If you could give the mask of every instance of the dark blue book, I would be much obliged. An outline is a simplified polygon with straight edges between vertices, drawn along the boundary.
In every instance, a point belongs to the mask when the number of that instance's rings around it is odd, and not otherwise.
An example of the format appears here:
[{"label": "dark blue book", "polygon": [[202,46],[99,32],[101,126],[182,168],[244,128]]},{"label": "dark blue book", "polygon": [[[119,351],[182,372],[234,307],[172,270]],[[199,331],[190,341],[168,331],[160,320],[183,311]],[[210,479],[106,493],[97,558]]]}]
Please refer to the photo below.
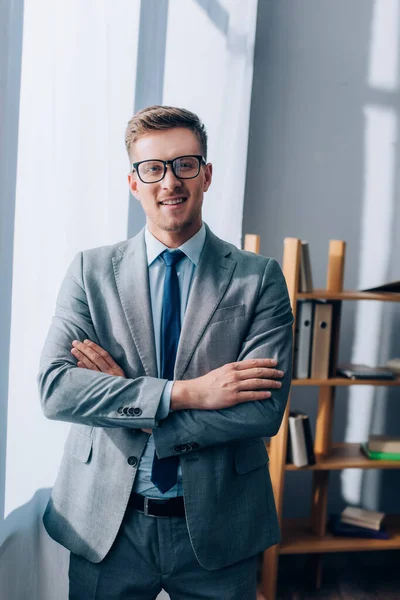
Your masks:
[{"label": "dark blue book", "polygon": [[328,528],[334,535],[346,537],[352,537],[378,539],[389,539],[389,535],[383,524],[379,531],[353,525],[341,522],[341,515],[331,515],[331,516],[328,522]]}]

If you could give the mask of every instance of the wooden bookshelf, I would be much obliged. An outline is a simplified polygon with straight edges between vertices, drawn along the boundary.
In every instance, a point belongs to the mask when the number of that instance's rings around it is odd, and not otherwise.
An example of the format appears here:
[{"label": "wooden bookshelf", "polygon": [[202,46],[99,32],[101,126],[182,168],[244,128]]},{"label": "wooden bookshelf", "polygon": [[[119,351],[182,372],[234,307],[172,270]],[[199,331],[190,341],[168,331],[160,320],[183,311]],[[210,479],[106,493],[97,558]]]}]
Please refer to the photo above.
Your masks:
[{"label": "wooden bookshelf", "polygon": [[390,537],[387,540],[340,537],[327,532],[323,536],[319,536],[314,533],[312,527],[312,522],[308,519],[284,519],[282,523],[282,541],[280,545],[280,554],[299,554],[308,553],[316,554],[329,552],[387,550],[400,549],[400,517],[396,515],[387,515],[385,519],[386,527]]},{"label": "wooden bookshelf", "polygon": [[319,470],[339,470],[349,468],[372,469],[396,469],[400,468],[400,461],[390,460],[377,460],[369,459],[363,452],[358,443],[342,443],[332,445],[327,455],[316,454],[316,464],[303,467],[297,467],[292,464],[286,464],[284,468],[288,471]]},{"label": "wooden bookshelf", "polygon": [[353,379],[342,377],[333,377],[335,378],[323,379],[292,379],[292,386],[316,386],[320,387],[327,386],[335,387],[340,386],[364,385],[375,386],[400,386],[400,377],[392,380],[374,379]]},{"label": "wooden bookshelf", "polygon": [[297,299],[315,299],[336,300],[340,301],[347,300],[372,300],[379,301],[400,302],[400,293],[386,292],[382,292],[378,293],[374,292],[350,291],[333,291],[321,289],[317,289],[310,293],[297,293],[296,295]]},{"label": "wooden bookshelf", "polygon": [[[400,469],[400,461],[372,460],[365,456],[359,444],[351,443],[332,444],[335,392],[336,388],[355,385],[392,387],[400,385],[400,377],[393,380],[355,380],[337,376],[326,379],[293,379],[292,388],[302,386],[318,386],[319,394],[314,445],[316,464],[300,468],[286,463],[288,432],[288,421],[290,409],[290,395],[279,432],[266,445],[270,457],[269,468],[277,512],[282,531],[282,542],[264,551],[261,590],[267,600],[274,600],[276,596],[276,583],[279,555],[310,553],[314,558],[316,586],[320,587],[322,572],[322,555],[327,552],[400,549],[400,516],[387,516],[385,522],[391,539],[385,540],[333,536],[327,529],[328,515],[327,511],[329,478],[330,471],[350,468],[373,469]],[[335,374],[338,361],[338,351],[342,302],[366,300],[400,302],[400,293],[382,292],[343,291],[343,284],[346,243],[340,240],[330,240],[326,289],[317,289],[310,293],[298,293],[301,247],[301,240],[296,238],[286,238],[284,244],[283,268],[295,320],[298,299],[334,301],[334,312],[332,334],[334,342],[331,349],[331,372]],[[289,471],[299,471],[312,470],[313,482],[310,519],[283,519],[283,498],[285,474]],[[258,251],[259,246],[252,237],[248,242],[247,250]],[[295,322],[292,329],[295,335]]]}]

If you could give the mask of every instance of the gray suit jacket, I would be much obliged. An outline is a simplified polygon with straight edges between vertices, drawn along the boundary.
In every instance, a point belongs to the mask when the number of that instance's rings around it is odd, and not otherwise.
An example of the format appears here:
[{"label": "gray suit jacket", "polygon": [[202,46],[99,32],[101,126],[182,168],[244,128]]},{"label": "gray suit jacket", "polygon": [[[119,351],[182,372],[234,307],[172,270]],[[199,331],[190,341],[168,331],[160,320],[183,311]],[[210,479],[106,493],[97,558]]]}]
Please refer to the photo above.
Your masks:
[{"label": "gray suit jacket", "polygon": [[[139,428],[152,428],[157,453],[160,458],[178,454],[181,462],[186,513],[191,542],[199,563],[208,570],[218,569],[249,557],[281,541],[268,467],[268,457],[262,437],[276,435],[283,416],[291,380],[292,328],[293,319],[284,277],[277,262],[273,259],[242,251],[216,237],[207,227],[206,240],[195,275],[182,329],[175,369],[175,380],[195,378],[227,363],[248,358],[277,357],[279,368],[286,372],[281,390],[274,390],[269,400],[247,402],[222,410],[185,410],[173,412],[158,423],[155,417],[166,381],[158,378],[150,302],[144,231],[125,242],[78,253],[69,268],[60,290],[55,313],[41,356],[38,382],[42,406],[47,418],[72,422],[59,471],[43,520],[49,535],[71,551],[93,562],[100,562],[110,550],[122,521],[148,435]],[[123,378],[79,368],[70,352],[72,340],[92,340],[108,351],[127,375]]]}]

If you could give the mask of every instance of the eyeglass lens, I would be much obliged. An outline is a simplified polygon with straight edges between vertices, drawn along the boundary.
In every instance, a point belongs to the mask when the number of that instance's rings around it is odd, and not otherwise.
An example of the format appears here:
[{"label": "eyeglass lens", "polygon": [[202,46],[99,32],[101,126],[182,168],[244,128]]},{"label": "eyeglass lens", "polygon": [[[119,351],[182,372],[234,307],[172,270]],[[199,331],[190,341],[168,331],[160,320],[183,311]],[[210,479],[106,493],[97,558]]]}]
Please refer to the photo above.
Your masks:
[{"label": "eyeglass lens", "polygon": [[[181,179],[192,178],[196,177],[198,175],[200,168],[200,162],[198,158],[193,156],[179,157],[173,161],[172,166],[175,175]],[[164,176],[164,162],[157,160],[150,160],[142,162],[138,166],[138,172],[141,179],[146,182],[155,182],[161,180]]]}]

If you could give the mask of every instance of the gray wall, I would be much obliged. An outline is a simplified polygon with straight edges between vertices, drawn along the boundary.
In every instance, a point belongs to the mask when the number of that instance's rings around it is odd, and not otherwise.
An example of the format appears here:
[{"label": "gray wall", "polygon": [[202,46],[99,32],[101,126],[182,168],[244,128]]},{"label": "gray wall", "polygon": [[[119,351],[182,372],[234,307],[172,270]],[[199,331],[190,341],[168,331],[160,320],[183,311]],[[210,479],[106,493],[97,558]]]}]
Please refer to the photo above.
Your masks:
[{"label": "gray wall", "polygon": [[[364,106],[369,103],[393,106],[398,116],[400,112],[400,95],[398,91],[381,94],[367,86],[367,78],[373,4],[372,0],[259,0],[245,201],[243,232],[261,234],[261,254],[282,259],[283,239],[288,236],[306,239],[310,244],[314,283],[318,287],[325,287],[328,246],[328,239],[342,239],[348,242],[345,275],[345,288],[356,288],[359,267],[360,216],[363,200],[365,171],[364,158]],[[312,473],[286,474],[284,505],[285,516],[306,516],[310,508]],[[368,494],[368,485],[379,486],[380,494],[377,508],[398,513],[395,497],[400,492],[400,472],[387,470],[380,475],[375,471],[364,475],[364,493]],[[381,355],[400,356],[400,346],[396,338],[400,323],[400,308],[384,304],[384,335],[375,343],[384,344]],[[354,303],[345,303],[343,310],[340,351],[340,360],[349,360],[354,331]],[[399,391],[391,390],[386,395],[383,426],[388,433],[400,435]],[[315,423],[318,390],[311,388],[293,390],[291,406],[307,412]],[[336,397],[334,441],[342,441],[346,422],[347,390],[339,389]],[[344,503],[341,495],[340,472],[331,472],[328,510],[342,510]],[[395,235],[389,259],[388,278],[400,280],[400,236]],[[400,231],[400,213],[396,180],[393,222],[394,231]],[[379,219],[379,197],[377,200],[376,219]],[[399,160],[397,151],[396,168],[397,173]]]}]

